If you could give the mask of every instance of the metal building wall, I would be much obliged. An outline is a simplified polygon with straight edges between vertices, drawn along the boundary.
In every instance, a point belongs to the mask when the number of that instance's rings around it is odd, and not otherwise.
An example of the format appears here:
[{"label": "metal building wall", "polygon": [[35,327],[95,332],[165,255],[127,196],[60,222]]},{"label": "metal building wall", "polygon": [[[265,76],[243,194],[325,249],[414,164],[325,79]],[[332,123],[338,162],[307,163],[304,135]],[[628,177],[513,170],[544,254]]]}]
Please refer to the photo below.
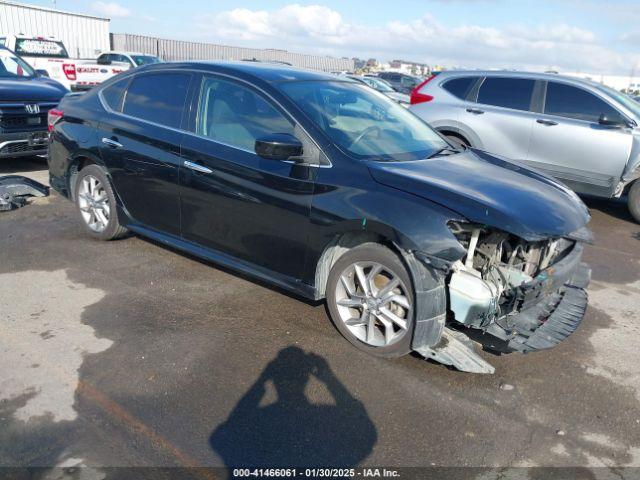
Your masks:
[{"label": "metal building wall", "polygon": [[100,52],[109,50],[109,19],[60,11],[41,7],[21,4],[0,0],[0,34],[16,34],[20,33],[26,35],[50,37],[63,41],[71,57],[78,58],[96,58]]},{"label": "metal building wall", "polygon": [[196,60],[238,60],[255,59],[265,61],[280,61],[289,63],[295,66],[325,71],[353,71],[355,62],[351,59],[302,54],[290,52],[284,50],[260,49],[226,46],[213,44],[164,39],[130,34],[111,34],[112,50],[134,51],[156,55],[167,61]]}]

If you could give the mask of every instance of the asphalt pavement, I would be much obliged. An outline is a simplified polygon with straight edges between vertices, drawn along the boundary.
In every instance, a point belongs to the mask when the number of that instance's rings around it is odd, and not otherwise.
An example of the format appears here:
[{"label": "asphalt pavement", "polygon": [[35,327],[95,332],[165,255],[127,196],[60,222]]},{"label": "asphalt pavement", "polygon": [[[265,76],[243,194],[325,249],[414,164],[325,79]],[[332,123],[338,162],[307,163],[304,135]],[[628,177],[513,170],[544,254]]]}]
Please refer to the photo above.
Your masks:
[{"label": "asphalt pavement", "polygon": [[[89,478],[105,478],[111,472],[104,467],[280,465],[424,467],[429,466],[520,467],[535,466],[640,467],[640,324],[640,230],[619,202],[589,201],[596,244],[586,248],[585,259],[593,268],[589,310],[579,330],[556,349],[532,354],[482,355],[497,368],[494,375],[465,374],[411,355],[395,360],[377,359],[355,349],[335,331],[322,304],[308,304],[277,290],[136,236],[103,244],[84,235],[73,205],[54,193],[0,217],[0,466],[88,466],[81,473]],[[0,175],[19,172],[46,182],[46,162],[38,160],[2,161]]]}]

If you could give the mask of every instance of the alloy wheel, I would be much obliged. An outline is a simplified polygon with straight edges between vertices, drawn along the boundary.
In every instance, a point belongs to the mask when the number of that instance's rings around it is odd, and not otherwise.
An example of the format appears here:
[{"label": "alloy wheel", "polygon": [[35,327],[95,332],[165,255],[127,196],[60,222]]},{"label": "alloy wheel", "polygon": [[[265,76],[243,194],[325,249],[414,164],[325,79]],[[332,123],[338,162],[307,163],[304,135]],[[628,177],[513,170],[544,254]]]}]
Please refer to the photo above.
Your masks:
[{"label": "alloy wheel", "polygon": [[411,297],[406,285],[401,281],[400,277],[388,268],[378,262],[356,262],[347,267],[340,275],[340,280],[337,284],[335,299],[340,319],[354,336],[370,346],[381,347],[387,346],[397,342],[408,333],[408,326],[411,313]]},{"label": "alloy wheel", "polygon": [[78,205],[83,219],[90,229],[98,233],[103,232],[107,227],[109,223],[110,213],[111,213],[108,194],[100,180],[91,175],[87,175],[82,178],[78,194]]}]

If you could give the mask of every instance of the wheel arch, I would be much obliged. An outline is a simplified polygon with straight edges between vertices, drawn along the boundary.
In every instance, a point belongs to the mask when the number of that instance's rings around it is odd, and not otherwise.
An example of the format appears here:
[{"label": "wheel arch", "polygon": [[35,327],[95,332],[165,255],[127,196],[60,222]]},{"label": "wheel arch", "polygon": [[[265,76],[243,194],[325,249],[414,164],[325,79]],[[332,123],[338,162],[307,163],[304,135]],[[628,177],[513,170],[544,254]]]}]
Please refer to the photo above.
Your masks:
[{"label": "wheel arch", "polygon": [[438,132],[447,137],[454,137],[458,139],[462,142],[469,146],[471,145],[470,141],[460,133],[450,130],[440,130]]},{"label": "wheel arch", "polygon": [[335,235],[326,245],[316,264],[314,285],[316,292],[316,300],[324,299],[326,295],[326,287],[330,270],[340,257],[350,250],[365,243],[376,243],[385,246],[397,254],[405,262],[401,246],[389,236],[375,230],[369,229],[365,231],[352,229],[344,231]]},{"label": "wheel arch", "polygon": [[86,150],[80,150],[74,154],[69,162],[68,173],[68,177],[67,181],[68,185],[69,196],[72,201],[75,201],[75,187],[78,175],[79,172],[86,166],[92,164],[98,165],[104,168],[105,166],[103,161],[98,155]]},{"label": "wheel arch", "polygon": [[423,347],[430,347],[436,345],[441,339],[445,324],[447,311],[447,301],[445,279],[449,266],[445,264],[430,264],[423,258],[418,258],[414,250],[405,248],[395,240],[376,231],[356,231],[352,230],[336,235],[325,248],[316,266],[315,288],[317,300],[325,298],[328,279],[331,268],[345,253],[362,244],[372,242],[383,245],[398,255],[408,272],[411,280],[415,299],[415,317],[414,328],[411,345],[414,350]]},{"label": "wheel arch", "polygon": [[434,125],[435,130],[444,135],[453,135],[466,141],[468,145],[474,148],[482,149],[483,143],[477,134],[472,130],[460,123],[455,123],[457,124]]}]

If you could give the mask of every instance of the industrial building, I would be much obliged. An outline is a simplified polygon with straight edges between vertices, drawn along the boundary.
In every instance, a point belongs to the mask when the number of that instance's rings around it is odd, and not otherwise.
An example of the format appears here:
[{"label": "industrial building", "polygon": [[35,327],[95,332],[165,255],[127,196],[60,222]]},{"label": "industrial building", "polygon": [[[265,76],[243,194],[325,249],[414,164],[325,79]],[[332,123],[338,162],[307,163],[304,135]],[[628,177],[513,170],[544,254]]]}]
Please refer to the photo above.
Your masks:
[{"label": "industrial building", "polygon": [[70,56],[78,58],[95,58],[102,52],[110,49],[109,28],[110,20],[106,18],[57,10],[36,6],[22,4],[0,0],[0,34],[21,34],[29,36],[52,37],[64,43]]},{"label": "industrial building", "polygon": [[111,34],[111,43],[114,50],[125,51],[135,51],[155,55],[167,61],[200,60],[245,60],[272,61],[284,63],[299,67],[332,72],[353,71],[354,67],[354,60],[352,59],[296,53],[278,49],[260,49],[220,45],[208,43],[166,39],[146,36],[127,34]]},{"label": "industrial building", "polygon": [[52,37],[63,42],[72,58],[95,58],[102,52],[110,50],[133,51],[156,55],[166,61],[197,60],[247,60],[276,61],[290,64],[294,66],[334,72],[354,70],[354,63],[352,59],[295,53],[282,50],[249,48],[219,45],[208,43],[165,39],[134,34],[110,34],[110,20],[106,18],[0,0],[0,34],[21,34],[31,36]]}]

